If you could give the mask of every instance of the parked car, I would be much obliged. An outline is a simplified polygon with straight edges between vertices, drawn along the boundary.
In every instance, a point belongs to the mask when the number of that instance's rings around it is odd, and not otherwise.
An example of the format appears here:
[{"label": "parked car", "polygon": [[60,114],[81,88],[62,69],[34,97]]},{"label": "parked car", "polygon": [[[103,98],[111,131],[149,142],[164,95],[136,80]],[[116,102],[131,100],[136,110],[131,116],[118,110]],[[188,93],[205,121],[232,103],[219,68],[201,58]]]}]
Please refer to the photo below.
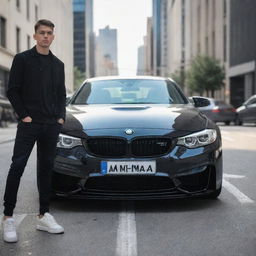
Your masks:
[{"label": "parked car", "polygon": [[210,98],[198,96],[194,96],[193,99],[200,98],[204,99],[208,99],[210,103],[208,106],[201,107],[197,108],[210,119],[216,123],[219,122],[223,122],[227,125],[228,125],[232,122],[234,122],[235,124],[236,118],[236,109],[230,104],[228,104],[221,100],[217,100],[213,98]]},{"label": "parked car", "polygon": [[7,127],[8,122],[16,122],[16,115],[8,99],[4,98],[5,97],[0,96],[0,127]]},{"label": "parked car", "polygon": [[237,114],[236,119],[236,123],[237,125],[241,125],[246,122],[249,123],[256,123],[256,95],[253,95],[246,101],[241,105],[243,106],[238,107],[236,111]]},{"label": "parked car", "polygon": [[[55,160],[52,186],[54,194],[58,196],[74,198],[107,199],[152,199],[194,197],[199,196],[215,198],[220,194],[222,185],[222,155],[220,130],[217,126],[191,104],[174,81],[170,79],[151,77],[137,77],[131,78],[109,77],[107,78],[95,78],[86,80],[79,90],[74,93],[67,107],[66,121],[62,128],[57,145],[57,152]],[[197,106],[202,106],[210,102],[198,98]]]}]

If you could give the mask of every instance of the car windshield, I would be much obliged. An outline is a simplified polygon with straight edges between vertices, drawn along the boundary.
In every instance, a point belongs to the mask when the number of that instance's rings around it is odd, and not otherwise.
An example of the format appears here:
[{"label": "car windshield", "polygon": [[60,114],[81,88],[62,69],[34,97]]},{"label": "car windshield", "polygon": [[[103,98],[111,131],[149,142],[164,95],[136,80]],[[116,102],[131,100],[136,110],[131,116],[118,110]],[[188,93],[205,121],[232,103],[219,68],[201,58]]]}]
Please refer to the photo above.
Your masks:
[{"label": "car windshield", "polygon": [[116,79],[112,80],[105,80],[89,82],[85,83],[79,91],[71,102],[73,104],[187,104],[188,102],[186,98],[174,83],[168,80],[160,80],[138,79]]}]

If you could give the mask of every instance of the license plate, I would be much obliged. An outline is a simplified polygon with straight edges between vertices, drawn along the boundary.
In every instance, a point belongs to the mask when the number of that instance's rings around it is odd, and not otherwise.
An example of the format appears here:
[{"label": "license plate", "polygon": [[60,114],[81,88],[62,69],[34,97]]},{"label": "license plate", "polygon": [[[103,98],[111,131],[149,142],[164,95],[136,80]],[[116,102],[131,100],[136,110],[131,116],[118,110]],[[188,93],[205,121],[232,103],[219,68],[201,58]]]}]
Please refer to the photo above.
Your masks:
[{"label": "license plate", "polygon": [[101,173],[104,174],[111,174],[116,175],[114,174],[123,175],[146,175],[155,174],[156,172],[156,165],[155,161],[106,161],[102,161],[101,164]]}]

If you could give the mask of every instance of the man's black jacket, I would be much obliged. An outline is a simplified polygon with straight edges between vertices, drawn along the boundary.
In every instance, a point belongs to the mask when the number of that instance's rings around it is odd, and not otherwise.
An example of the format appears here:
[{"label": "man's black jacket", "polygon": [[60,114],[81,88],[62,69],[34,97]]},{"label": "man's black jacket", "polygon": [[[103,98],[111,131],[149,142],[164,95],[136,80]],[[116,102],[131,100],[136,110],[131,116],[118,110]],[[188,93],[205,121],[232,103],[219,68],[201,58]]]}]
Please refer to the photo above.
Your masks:
[{"label": "man's black jacket", "polygon": [[23,119],[24,117],[29,116],[34,120],[42,122],[51,123],[55,121],[59,118],[63,118],[65,121],[65,111],[66,93],[65,86],[64,63],[62,62],[50,52],[51,62],[51,73],[52,77],[51,94],[49,98],[47,104],[51,104],[52,112],[50,116],[43,116],[41,112],[42,104],[42,95],[40,91],[41,86],[40,82],[42,81],[42,68],[40,59],[40,55],[36,52],[36,47],[18,54],[14,58],[10,72],[9,83],[7,92],[7,96],[17,114],[19,119]]}]

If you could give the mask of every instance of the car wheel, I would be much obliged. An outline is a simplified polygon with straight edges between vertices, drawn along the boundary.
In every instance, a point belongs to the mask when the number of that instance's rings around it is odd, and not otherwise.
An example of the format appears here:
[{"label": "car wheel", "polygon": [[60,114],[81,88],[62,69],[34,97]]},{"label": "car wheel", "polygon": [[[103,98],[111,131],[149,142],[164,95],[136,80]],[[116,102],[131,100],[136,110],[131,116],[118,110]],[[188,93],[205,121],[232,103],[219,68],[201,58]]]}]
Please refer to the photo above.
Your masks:
[{"label": "car wheel", "polygon": [[243,123],[241,120],[237,119],[236,118],[235,124],[241,126]]},{"label": "car wheel", "polygon": [[226,125],[230,125],[230,121],[226,121],[225,124]]},{"label": "car wheel", "polygon": [[206,196],[206,198],[211,199],[217,199],[221,192],[222,188],[221,186],[220,188],[216,190],[210,194]]}]

